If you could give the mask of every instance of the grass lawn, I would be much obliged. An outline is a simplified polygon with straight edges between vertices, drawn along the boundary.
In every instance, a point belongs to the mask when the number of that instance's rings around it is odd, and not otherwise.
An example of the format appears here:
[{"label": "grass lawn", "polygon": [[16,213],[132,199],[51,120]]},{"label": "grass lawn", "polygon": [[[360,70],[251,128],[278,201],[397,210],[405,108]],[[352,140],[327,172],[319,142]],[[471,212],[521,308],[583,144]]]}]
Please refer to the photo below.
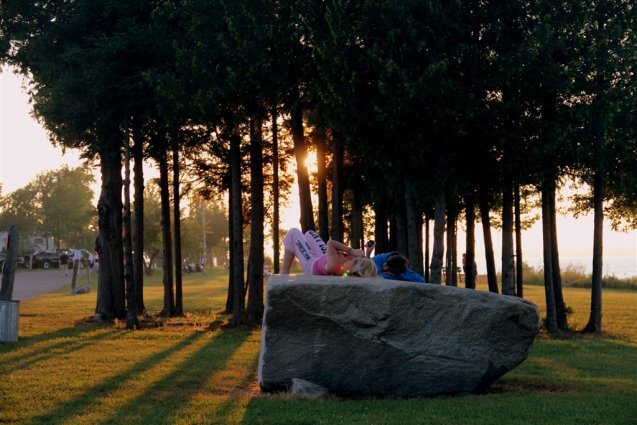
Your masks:
[{"label": "grass lawn", "polygon": [[[358,399],[297,400],[285,395],[262,395],[255,383],[260,334],[258,330],[224,328],[219,325],[229,318],[221,314],[225,301],[227,278],[223,272],[205,274],[186,274],[184,283],[185,317],[163,321],[151,314],[141,331],[125,331],[122,322],[109,326],[86,322],[95,309],[95,284],[90,294],[70,295],[66,286],[57,292],[22,302],[20,308],[20,341],[16,344],[0,344],[0,423],[41,424],[230,424],[234,423],[297,424],[637,424],[637,291],[605,289],[603,304],[605,335],[596,337],[576,335],[551,340],[543,334],[537,337],[528,360],[493,385],[489,392],[479,395],[409,399]],[[580,328],[587,322],[590,299],[589,290],[579,288],[565,288],[565,301],[574,311],[569,319],[574,328]],[[145,303],[150,312],[160,311],[163,296],[158,274],[145,282]],[[539,286],[527,286],[525,295],[543,308],[544,289]]]}]

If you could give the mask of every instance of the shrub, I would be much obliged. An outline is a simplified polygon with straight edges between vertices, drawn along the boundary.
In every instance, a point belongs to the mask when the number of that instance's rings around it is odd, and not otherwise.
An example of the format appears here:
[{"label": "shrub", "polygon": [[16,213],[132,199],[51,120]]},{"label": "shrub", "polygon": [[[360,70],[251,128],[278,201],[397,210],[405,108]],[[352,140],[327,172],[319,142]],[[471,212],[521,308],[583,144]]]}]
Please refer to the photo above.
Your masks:
[{"label": "shrub", "polygon": [[[591,274],[585,272],[584,266],[569,264],[561,268],[562,286],[566,287],[587,288],[591,288]],[[613,275],[605,275],[602,279],[602,288],[622,289],[637,290],[637,277],[620,278]],[[544,285],[544,276],[542,267],[532,267],[525,263],[523,267],[524,285]]]}]

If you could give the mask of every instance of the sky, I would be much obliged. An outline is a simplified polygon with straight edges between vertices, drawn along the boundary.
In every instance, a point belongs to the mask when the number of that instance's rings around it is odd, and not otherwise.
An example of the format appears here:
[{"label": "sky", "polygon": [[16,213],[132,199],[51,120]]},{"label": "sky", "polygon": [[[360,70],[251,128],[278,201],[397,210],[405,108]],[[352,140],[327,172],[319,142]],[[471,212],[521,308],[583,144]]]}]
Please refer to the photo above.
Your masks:
[{"label": "sky", "polygon": [[[49,141],[44,128],[31,117],[31,107],[20,77],[4,68],[0,74],[0,182],[3,186],[2,193],[6,194],[26,185],[40,172],[56,169],[65,164],[75,167],[80,165],[79,152],[68,149],[63,155],[60,148],[54,147]],[[576,219],[558,216],[558,236],[561,256],[590,256],[592,252],[592,214]],[[604,233],[604,243],[605,255],[617,255],[635,258],[635,274],[637,274],[637,232],[624,233],[612,231],[607,224]],[[541,226],[539,222],[523,233],[523,242],[527,256],[541,256],[542,243],[541,234]],[[282,210],[282,228],[299,227],[299,215],[298,206],[294,203]],[[497,260],[500,254],[500,235],[496,231],[493,235]],[[483,253],[481,246],[482,236],[480,226],[477,226],[477,255]],[[464,234],[459,233],[459,253],[464,250]],[[297,195],[293,194],[290,199],[296,199]],[[98,188],[97,182],[94,189]]]}]

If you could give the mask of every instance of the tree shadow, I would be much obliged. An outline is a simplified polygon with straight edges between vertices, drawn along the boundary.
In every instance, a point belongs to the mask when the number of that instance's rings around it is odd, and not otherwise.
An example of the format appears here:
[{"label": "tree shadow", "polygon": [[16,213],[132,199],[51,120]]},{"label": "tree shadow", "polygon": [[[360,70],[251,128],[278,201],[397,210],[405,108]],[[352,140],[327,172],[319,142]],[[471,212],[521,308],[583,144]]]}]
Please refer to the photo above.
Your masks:
[{"label": "tree shadow", "polygon": [[[21,349],[13,356],[11,352],[17,347],[1,347],[10,349],[0,349],[0,354],[7,354],[7,358],[0,365],[0,369],[4,373],[14,372],[18,370],[26,368],[40,361],[45,360],[50,358],[52,354],[58,355],[65,354],[80,350],[100,340],[111,338],[116,338],[120,335],[112,332],[111,328],[80,327],[80,328],[63,329],[29,338],[25,340],[20,340],[16,346]],[[86,337],[82,335],[93,331],[97,332],[101,330],[103,331],[90,336]]]},{"label": "tree shadow", "polygon": [[[201,419],[193,422],[226,423],[217,416],[219,398],[229,403],[240,401],[238,395],[244,392],[254,378],[256,369],[256,357],[249,362],[247,377],[237,380],[235,366],[233,360],[243,348],[251,335],[250,331],[235,329],[219,331],[216,337],[195,352],[177,368],[145,390],[146,391],[118,408],[117,412],[104,419],[101,423],[173,423],[183,416],[201,415]],[[166,393],[166,388],[172,388],[170,395]]]},{"label": "tree shadow", "polygon": [[[53,409],[25,422],[34,424],[39,423],[84,422],[88,421],[93,423],[101,421],[105,423],[165,423],[190,403],[192,399],[202,393],[210,377],[228,368],[227,362],[252,334],[246,331],[229,330],[220,332],[195,332],[165,350],[154,354],[123,371],[90,387],[70,400],[58,405]],[[155,374],[156,367],[162,373],[161,368],[170,369],[170,372],[158,379],[142,390],[138,390],[148,373]],[[171,356],[190,347],[192,352],[188,352],[187,357],[178,359],[178,364],[171,362]],[[117,402],[118,394],[125,394],[128,384],[133,391],[141,393],[131,398],[124,396],[122,402]],[[96,420],[95,409],[114,409],[114,413],[100,413]],[[210,340],[203,343],[202,338],[206,338]],[[254,376],[254,367],[250,375]]]},{"label": "tree shadow", "polygon": [[95,405],[98,399],[102,398],[105,394],[113,392],[120,387],[128,380],[134,380],[143,372],[159,364],[173,354],[187,347],[203,336],[203,333],[195,333],[185,338],[172,346],[149,357],[143,361],[134,365],[128,369],[87,389],[81,394],[69,401],[58,406],[53,410],[46,413],[30,419],[27,423],[37,424],[44,423],[49,423],[66,422],[80,412],[89,409]]}]

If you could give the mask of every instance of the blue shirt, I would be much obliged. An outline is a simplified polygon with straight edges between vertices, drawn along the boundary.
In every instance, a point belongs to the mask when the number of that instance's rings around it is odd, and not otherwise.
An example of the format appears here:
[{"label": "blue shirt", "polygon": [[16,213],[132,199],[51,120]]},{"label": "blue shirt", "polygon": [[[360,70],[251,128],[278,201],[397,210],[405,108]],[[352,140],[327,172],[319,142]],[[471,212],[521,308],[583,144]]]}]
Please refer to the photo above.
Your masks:
[{"label": "blue shirt", "polygon": [[412,269],[408,268],[402,273],[398,276],[384,272],[382,269],[383,265],[391,255],[401,255],[399,252],[395,251],[394,252],[386,253],[375,255],[372,259],[377,267],[378,275],[385,279],[392,280],[408,281],[415,282],[419,282],[423,283],[425,282],[423,277]]}]

